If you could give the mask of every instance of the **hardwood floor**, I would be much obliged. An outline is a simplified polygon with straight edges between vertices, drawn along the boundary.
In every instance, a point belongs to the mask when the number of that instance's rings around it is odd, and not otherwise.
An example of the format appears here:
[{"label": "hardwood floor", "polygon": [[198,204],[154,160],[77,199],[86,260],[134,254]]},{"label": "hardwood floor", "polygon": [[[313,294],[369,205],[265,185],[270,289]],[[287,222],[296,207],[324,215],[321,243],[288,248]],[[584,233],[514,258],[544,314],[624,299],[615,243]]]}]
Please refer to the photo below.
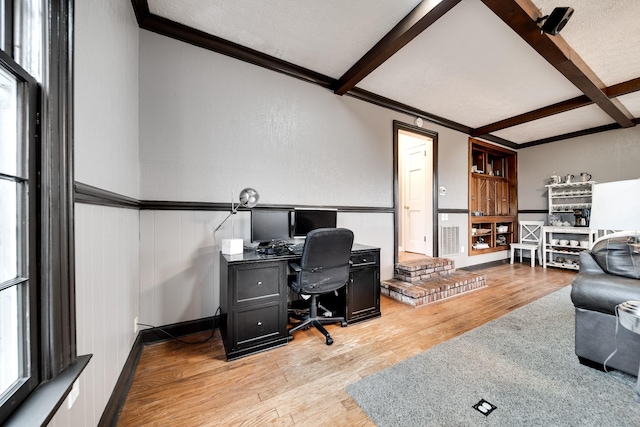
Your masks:
[{"label": "hardwood floor", "polygon": [[[145,348],[119,420],[118,426],[254,426],[272,425],[293,426],[368,426],[374,425],[344,390],[345,386],[441,343],[570,284],[575,273],[568,270],[532,268],[527,264],[506,264],[480,271],[487,276],[488,287],[415,309],[385,297],[381,301],[382,317],[343,328],[336,324],[328,327],[335,343],[327,347],[320,333],[314,329],[298,332],[288,345],[227,363],[218,329],[210,342],[190,346],[174,341],[152,345]],[[198,341],[209,336],[210,332],[187,337],[183,340]]]}]

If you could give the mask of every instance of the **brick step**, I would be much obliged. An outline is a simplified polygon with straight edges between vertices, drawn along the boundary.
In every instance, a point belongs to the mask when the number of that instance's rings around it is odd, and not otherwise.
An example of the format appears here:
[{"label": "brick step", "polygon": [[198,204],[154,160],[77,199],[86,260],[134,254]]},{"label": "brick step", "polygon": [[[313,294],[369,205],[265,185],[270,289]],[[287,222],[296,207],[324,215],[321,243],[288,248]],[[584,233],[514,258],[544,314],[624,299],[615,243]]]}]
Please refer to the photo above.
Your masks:
[{"label": "brick step", "polygon": [[455,263],[452,259],[425,257],[419,259],[404,261],[395,265],[394,270],[394,278],[398,280],[410,283],[415,283],[435,277],[447,276],[455,271]]},{"label": "brick step", "polygon": [[486,286],[486,276],[464,271],[454,271],[445,276],[437,276],[411,283],[402,280],[394,279],[386,280],[381,282],[381,293],[403,303],[416,307],[435,302],[450,297],[454,296]]}]

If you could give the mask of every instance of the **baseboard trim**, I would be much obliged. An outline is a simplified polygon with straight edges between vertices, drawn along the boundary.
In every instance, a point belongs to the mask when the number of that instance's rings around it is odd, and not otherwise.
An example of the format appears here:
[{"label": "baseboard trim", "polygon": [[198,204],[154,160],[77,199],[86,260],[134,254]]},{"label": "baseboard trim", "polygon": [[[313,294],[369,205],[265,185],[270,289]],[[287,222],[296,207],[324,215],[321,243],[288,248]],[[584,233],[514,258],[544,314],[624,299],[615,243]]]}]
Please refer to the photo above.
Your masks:
[{"label": "baseboard trim", "polygon": [[158,327],[141,330],[137,335],[131,350],[101,417],[98,426],[103,427],[116,427],[121,412],[126,401],[127,396],[132,384],[136,370],[144,350],[144,346],[177,338],[196,333],[202,332],[217,327],[219,320],[219,316],[205,318]]}]

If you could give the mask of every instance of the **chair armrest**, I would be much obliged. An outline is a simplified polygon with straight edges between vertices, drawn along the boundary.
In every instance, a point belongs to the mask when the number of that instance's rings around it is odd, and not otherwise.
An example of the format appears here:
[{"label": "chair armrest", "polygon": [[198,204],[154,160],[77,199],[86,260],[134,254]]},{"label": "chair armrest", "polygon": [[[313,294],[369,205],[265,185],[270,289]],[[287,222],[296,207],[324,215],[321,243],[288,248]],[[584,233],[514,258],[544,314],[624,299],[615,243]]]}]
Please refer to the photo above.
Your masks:
[{"label": "chair armrest", "polygon": [[290,262],[289,265],[289,267],[297,273],[300,273],[302,270],[301,266],[298,263],[294,262]]}]

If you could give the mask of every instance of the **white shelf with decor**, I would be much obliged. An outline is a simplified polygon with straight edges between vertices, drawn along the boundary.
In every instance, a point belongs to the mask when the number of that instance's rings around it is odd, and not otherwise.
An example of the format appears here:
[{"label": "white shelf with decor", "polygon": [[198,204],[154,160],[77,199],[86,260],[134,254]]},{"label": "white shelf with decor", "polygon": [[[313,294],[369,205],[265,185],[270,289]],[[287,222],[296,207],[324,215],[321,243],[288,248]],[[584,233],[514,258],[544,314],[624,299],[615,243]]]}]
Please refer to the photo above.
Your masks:
[{"label": "white shelf with decor", "polygon": [[552,184],[546,185],[548,192],[548,205],[550,214],[572,212],[577,209],[590,209],[592,200],[593,186],[597,182],[593,181],[579,181],[570,183]]},{"label": "white shelf with decor", "polygon": [[579,269],[579,254],[583,251],[589,250],[597,237],[597,230],[585,227],[557,226],[544,226],[542,236],[543,264],[543,268],[549,266],[577,270]]}]

